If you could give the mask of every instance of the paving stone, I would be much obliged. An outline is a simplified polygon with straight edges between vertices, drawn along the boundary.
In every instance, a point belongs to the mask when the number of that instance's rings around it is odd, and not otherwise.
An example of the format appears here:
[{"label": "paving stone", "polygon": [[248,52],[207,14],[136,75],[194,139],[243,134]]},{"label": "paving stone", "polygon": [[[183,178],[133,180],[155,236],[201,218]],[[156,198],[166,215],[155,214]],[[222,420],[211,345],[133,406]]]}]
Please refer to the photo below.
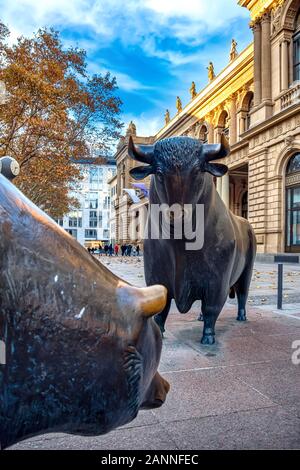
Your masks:
[{"label": "paving stone", "polygon": [[216,417],[196,418],[170,423],[167,429],[170,434],[180,448],[181,449],[243,449],[300,449],[300,420],[294,413],[285,411],[280,407],[273,407],[255,410],[245,411],[237,413],[230,413]]},{"label": "paving stone", "polygon": [[[293,365],[291,359],[291,342],[300,338],[300,311],[298,307],[300,287],[300,266],[285,267],[284,283],[292,303],[284,305],[285,309],[280,312],[276,310],[276,305],[254,306],[250,303],[248,309],[248,322],[236,322],[236,299],[233,303],[227,302],[217,322],[216,332],[217,343],[212,346],[200,345],[203,324],[197,321],[202,302],[196,301],[188,314],[180,315],[173,301],[168,319],[159,371],[172,385],[166,401],[162,407],[154,410],[141,411],[134,421],[104,436],[86,437],[52,433],[26,440],[12,447],[18,449],[96,449],[100,450],[127,449],[183,449],[300,449],[300,366]],[[120,259],[102,257],[102,261],[119,276],[136,285],[145,286],[142,258]],[[256,264],[250,295],[259,303],[263,295],[273,298],[276,281],[276,266]]]},{"label": "paving stone", "polygon": [[253,387],[260,392],[271,399],[275,403],[283,405],[300,405],[300,365],[294,365],[290,359],[260,364],[251,364],[236,366],[230,369],[230,371],[234,377]]},{"label": "paving stone", "polygon": [[223,368],[211,368],[191,371],[164,373],[164,377],[170,382],[171,388],[165,403],[161,408],[153,411],[160,422],[173,421],[195,417],[217,415],[223,414],[232,411],[236,411],[266,407],[274,405],[273,401],[266,397],[249,386],[235,379],[228,371]]},{"label": "paving stone", "polygon": [[75,436],[63,434],[48,434],[38,438],[24,441],[9,448],[11,449],[20,450],[38,449],[51,450],[176,450],[177,446],[168,433],[160,424],[137,427],[128,429],[119,429],[105,435],[94,437],[89,437]]}]

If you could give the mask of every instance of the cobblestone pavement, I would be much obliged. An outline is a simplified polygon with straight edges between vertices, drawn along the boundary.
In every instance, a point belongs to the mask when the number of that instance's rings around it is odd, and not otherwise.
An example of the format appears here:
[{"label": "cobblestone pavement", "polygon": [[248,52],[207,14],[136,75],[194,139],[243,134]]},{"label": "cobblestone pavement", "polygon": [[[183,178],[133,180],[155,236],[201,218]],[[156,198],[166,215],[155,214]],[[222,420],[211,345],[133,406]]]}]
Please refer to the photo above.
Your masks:
[{"label": "cobblestone pavement", "polygon": [[[276,266],[256,264],[252,283],[247,322],[243,323],[235,321],[236,306],[230,303],[225,306],[216,326],[217,340],[214,346],[204,346],[200,344],[202,324],[196,320],[201,305],[196,302],[187,315],[180,315],[173,304],[168,320],[159,372],[172,384],[166,403],[161,408],[141,412],[133,422],[104,436],[85,437],[62,434],[47,434],[24,441],[13,447],[17,449],[141,449],[147,450],[158,449],[300,449],[300,367],[291,358],[296,356],[295,341],[300,341],[300,269],[298,265],[285,267],[284,288],[284,310],[276,311]],[[102,258],[103,262],[117,274],[135,285],[144,285],[143,259],[116,259]]]}]

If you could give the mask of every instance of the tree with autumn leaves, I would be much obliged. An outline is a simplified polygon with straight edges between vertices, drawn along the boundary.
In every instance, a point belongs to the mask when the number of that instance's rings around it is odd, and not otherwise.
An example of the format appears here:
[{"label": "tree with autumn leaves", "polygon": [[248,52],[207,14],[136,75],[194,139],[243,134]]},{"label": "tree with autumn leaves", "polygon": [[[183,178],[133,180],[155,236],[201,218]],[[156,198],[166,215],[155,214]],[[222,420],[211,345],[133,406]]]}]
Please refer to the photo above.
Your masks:
[{"label": "tree with autumn leaves", "polygon": [[60,217],[77,203],[70,197],[70,188],[75,186],[80,179],[80,169],[73,162],[91,157],[91,152],[97,150],[101,158],[107,156],[112,143],[119,137],[122,126],[119,120],[121,101],[116,95],[116,79],[108,74],[90,76],[87,71],[86,52],[77,48],[64,48],[58,33],[51,29],[41,29],[31,38],[20,37],[14,45],[7,43],[9,32],[7,27],[0,23],[0,80],[5,84],[6,92],[5,104],[0,104],[0,156],[9,155],[15,158],[20,164],[21,172],[16,181],[17,186],[37,205],[54,217]]}]

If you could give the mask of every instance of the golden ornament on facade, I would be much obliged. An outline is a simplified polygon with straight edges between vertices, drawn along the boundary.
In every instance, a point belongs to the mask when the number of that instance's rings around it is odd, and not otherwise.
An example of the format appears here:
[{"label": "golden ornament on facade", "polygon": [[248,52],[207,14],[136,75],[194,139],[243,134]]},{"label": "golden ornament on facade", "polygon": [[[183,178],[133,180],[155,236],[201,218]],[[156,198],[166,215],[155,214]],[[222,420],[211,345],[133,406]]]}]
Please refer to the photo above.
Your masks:
[{"label": "golden ornament on facade", "polygon": [[209,66],[207,67],[208,73],[208,77],[210,83],[215,77],[214,66],[212,62],[209,62]]},{"label": "golden ornament on facade", "polygon": [[238,54],[237,49],[237,41],[236,43],[235,39],[232,39],[231,43],[230,56],[230,61],[232,61],[236,58]]},{"label": "golden ornament on facade", "polygon": [[176,103],[177,114],[179,114],[182,110],[182,103],[180,98],[178,97],[180,96],[177,96]]},{"label": "golden ornament on facade", "polygon": [[167,125],[170,121],[170,114],[168,108],[165,113],[165,125]]},{"label": "golden ornament on facade", "polygon": [[192,81],[191,86],[189,92],[190,90],[191,99],[193,100],[197,95],[196,86],[194,81]]}]

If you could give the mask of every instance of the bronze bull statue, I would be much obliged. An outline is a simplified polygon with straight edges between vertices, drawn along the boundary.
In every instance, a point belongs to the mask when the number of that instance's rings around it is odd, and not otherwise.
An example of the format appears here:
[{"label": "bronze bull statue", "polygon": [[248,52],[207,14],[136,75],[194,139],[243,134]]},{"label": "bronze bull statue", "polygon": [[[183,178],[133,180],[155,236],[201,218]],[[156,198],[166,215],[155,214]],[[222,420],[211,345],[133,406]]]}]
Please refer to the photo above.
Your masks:
[{"label": "bronze bull statue", "polygon": [[[237,294],[238,306],[237,320],[246,321],[246,304],[256,250],[256,242],[254,232],[248,221],[233,214],[226,206],[216,190],[213,177],[222,177],[228,170],[227,166],[214,161],[224,158],[230,151],[224,135],[220,144],[203,144],[198,140],[187,137],[177,137],[164,139],[152,145],[135,146],[130,136],[128,150],[131,158],[147,165],[134,167],[129,173],[135,179],[141,179],[152,174],[149,196],[150,211],[145,232],[144,249],[145,276],[147,285],[159,283],[165,285],[168,291],[167,307],[155,318],[162,332],[169,312],[171,300],[175,299],[178,310],[185,314],[191,307],[195,300],[201,300],[201,317],[204,321],[202,344],[213,344],[215,340],[215,324],[229,293],[232,298]],[[198,221],[198,230],[203,230],[204,244],[198,249],[187,249],[184,237],[180,239],[172,238],[167,239],[161,236],[153,238],[153,226],[158,225],[161,230],[162,221],[152,217],[153,207],[165,205],[172,208],[174,204],[182,208],[179,218],[184,214],[186,205],[193,207],[189,216],[197,236],[197,224],[195,213],[197,206],[203,206],[203,220]],[[174,225],[174,217],[169,217],[170,223]]]},{"label": "bronze bull statue", "polygon": [[[160,406],[165,399],[170,386],[157,372],[162,346],[160,331],[152,317],[166,306],[166,289],[162,286],[136,288],[119,279],[93,257],[49,217],[32,203],[4,176],[0,174],[0,337],[1,349],[0,372],[0,440],[2,449],[30,436],[51,431],[88,435],[103,434],[134,419],[140,409]],[[4,172],[11,179],[14,175],[13,168],[5,165]]]}]

